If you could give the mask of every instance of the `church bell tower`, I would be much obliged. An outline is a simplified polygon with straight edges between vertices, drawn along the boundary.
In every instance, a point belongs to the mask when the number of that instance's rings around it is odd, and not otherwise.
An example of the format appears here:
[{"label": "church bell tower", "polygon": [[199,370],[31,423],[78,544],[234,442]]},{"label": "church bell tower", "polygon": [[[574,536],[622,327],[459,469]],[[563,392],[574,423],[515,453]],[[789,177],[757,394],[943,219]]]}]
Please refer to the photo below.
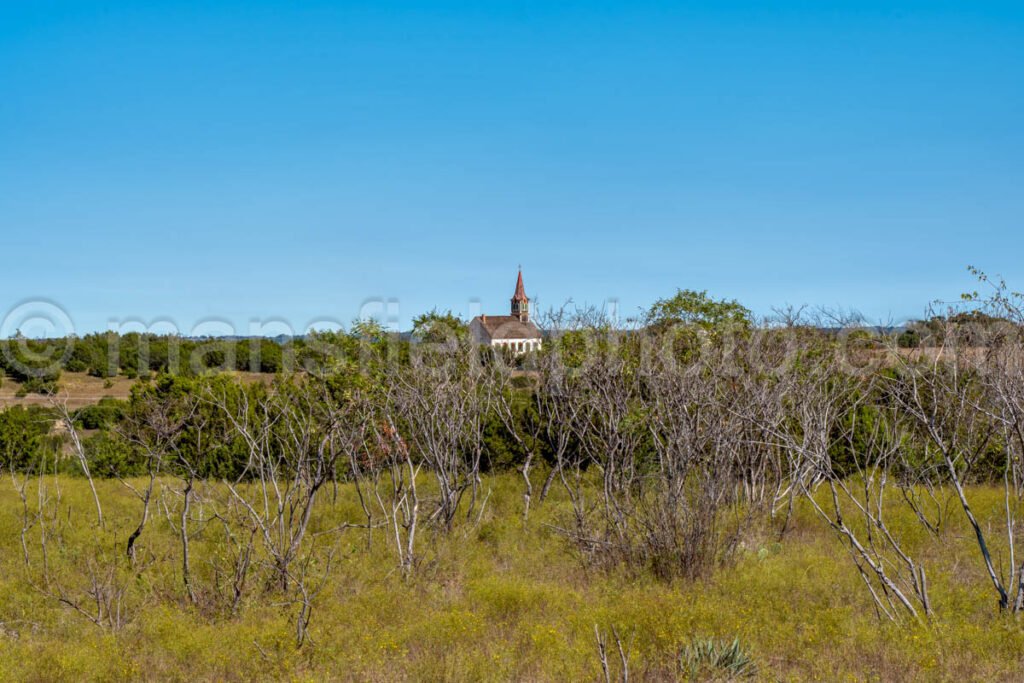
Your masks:
[{"label": "church bell tower", "polygon": [[511,315],[517,318],[522,322],[529,322],[529,299],[526,295],[522,277],[521,268],[520,268],[514,294],[511,300]]}]

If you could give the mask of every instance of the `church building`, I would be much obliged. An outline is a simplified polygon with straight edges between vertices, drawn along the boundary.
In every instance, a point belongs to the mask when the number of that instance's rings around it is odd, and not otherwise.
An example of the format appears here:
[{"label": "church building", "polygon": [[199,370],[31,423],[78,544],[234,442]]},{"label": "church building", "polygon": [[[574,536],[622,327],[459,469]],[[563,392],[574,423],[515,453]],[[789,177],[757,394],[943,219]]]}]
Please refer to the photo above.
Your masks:
[{"label": "church building", "polygon": [[540,350],[542,342],[541,330],[530,320],[529,299],[526,295],[521,271],[520,269],[514,294],[511,300],[511,314],[502,316],[482,315],[475,317],[470,323],[470,331],[474,339],[479,343],[489,345],[496,348],[508,348],[517,355],[531,351]]}]

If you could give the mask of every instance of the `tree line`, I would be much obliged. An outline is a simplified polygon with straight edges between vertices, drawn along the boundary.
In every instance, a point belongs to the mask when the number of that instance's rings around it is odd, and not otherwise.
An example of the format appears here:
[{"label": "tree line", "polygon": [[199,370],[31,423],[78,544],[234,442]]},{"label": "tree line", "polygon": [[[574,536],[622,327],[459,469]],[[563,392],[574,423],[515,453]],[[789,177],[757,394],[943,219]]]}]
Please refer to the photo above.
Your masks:
[{"label": "tree line", "polygon": [[[21,384],[21,396],[30,393],[48,394],[57,391],[62,372],[83,373],[99,378],[145,379],[159,374],[194,377],[210,372],[229,371],[269,374],[299,372],[322,365],[326,357],[351,354],[361,339],[388,336],[374,321],[358,321],[349,332],[316,332],[294,338],[191,338],[168,334],[103,332],[55,339],[29,339],[18,334],[13,339],[0,340],[0,382],[5,374]],[[706,330],[725,325],[752,325],[752,313],[736,301],[716,301],[704,292],[680,290],[674,296],[655,302],[638,321],[650,332],[657,332],[667,325],[684,325]],[[893,342],[902,348],[941,347],[947,322],[980,337],[1001,323],[1000,316],[976,309],[941,314],[913,322],[898,330],[873,330],[858,323],[857,329],[846,331],[862,342],[880,348]],[[415,318],[411,336],[390,334],[391,349],[397,357],[407,357],[411,341],[435,342],[452,337],[465,341],[469,335],[467,323],[449,311],[432,310]],[[837,321],[834,317],[817,320],[834,334]]]}]

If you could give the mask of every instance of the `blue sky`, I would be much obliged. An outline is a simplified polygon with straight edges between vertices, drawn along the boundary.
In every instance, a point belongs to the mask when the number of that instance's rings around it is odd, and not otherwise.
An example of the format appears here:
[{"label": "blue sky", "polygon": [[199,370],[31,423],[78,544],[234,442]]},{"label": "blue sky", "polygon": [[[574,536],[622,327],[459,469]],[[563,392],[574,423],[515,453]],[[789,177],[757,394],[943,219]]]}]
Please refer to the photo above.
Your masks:
[{"label": "blue sky", "polygon": [[244,333],[251,320],[282,320],[295,330],[320,319],[352,320],[374,299],[394,299],[400,325],[433,306],[469,315],[476,300],[485,312],[505,313],[520,262],[529,293],[545,306],[615,299],[627,314],[682,286],[738,299],[760,313],[782,304],[843,305],[881,320],[920,315],[929,300],[953,298],[973,285],[965,267],[972,263],[1024,287],[1024,4],[982,2],[599,2],[129,2],[8,0],[0,7],[0,313],[27,301],[49,300],[65,310],[80,333],[130,319],[169,319],[187,333],[203,320],[222,319]]}]

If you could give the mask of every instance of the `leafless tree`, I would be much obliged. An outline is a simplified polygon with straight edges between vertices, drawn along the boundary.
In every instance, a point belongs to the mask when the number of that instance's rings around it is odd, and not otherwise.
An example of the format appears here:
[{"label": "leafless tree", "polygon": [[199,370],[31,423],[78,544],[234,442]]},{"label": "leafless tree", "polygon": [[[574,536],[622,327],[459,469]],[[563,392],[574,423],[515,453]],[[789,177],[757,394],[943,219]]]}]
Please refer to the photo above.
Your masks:
[{"label": "leafless tree", "polygon": [[[183,429],[179,440],[190,442],[187,446],[180,444],[172,450],[172,468],[168,468],[182,481],[181,491],[174,490],[173,495],[181,497],[181,506],[177,513],[177,522],[172,518],[171,507],[164,496],[161,497],[168,524],[178,535],[181,546],[182,580],[187,597],[192,604],[197,604],[196,588],[193,583],[191,565],[192,512],[193,502],[198,498],[197,487],[199,476],[198,464],[192,458],[202,455],[206,447],[208,419],[195,410],[187,423],[187,428]],[[203,519],[201,514],[199,523],[204,526],[215,518]],[[224,439],[226,435],[217,435]]]},{"label": "leafless tree", "polygon": [[40,587],[41,591],[79,614],[98,627],[111,630],[119,630],[125,625],[129,617],[126,601],[126,596],[129,580],[119,568],[116,560],[97,556],[87,558],[79,568],[81,575],[75,578],[85,579],[85,585],[78,590],[70,589],[62,582],[52,578]]},{"label": "leafless tree", "polygon": [[[647,401],[648,427],[657,463],[647,487],[654,493],[641,499],[639,509],[652,565],[663,575],[698,575],[729,555],[741,540],[755,512],[745,465],[748,445],[747,424],[741,417],[738,405],[742,396],[741,388],[724,370],[721,357],[712,354],[687,364],[646,367],[643,376],[643,387]],[[723,525],[725,512],[733,513],[734,524],[727,531]]]},{"label": "leafless tree", "polygon": [[[1020,484],[1024,457],[1024,412],[1024,352],[1020,332],[1023,321],[1019,296],[1008,291],[1003,283],[997,282],[981,310],[994,314],[995,319],[982,324],[949,310],[931,320],[940,324],[933,337],[936,347],[911,353],[894,354],[897,372],[890,382],[889,393],[894,404],[915,423],[926,442],[924,461],[941,465],[942,480],[950,485],[975,536],[979,555],[1002,610],[1024,610],[1024,565],[1016,559],[1017,521],[1024,503]],[[996,560],[990,527],[976,517],[967,485],[992,474],[993,470],[1002,476],[1004,486],[1003,531],[1005,535],[1006,561]]]},{"label": "leafless tree", "polygon": [[[533,464],[539,454],[547,430],[551,429],[551,425],[535,409],[535,398],[539,393],[532,391],[523,391],[515,386],[515,377],[523,377],[529,381],[529,377],[518,372],[513,363],[507,363],[502,356],[495,354],[491,361],[492,365],[488,374],[493,383],[494,410],[507,433],[525,455],[518,469],[524,481],[523,504],[523,521],[528,521],[533,495],[533,486],[531,475]],[[554,468],[547,478],[545,491],[555,472]],[[561,453],[556,453],[556,464],[561,458]],[[548,361],[545,366],[551,365]]]},{"label": "leafless tree", "polygon": [[97,519],[97,525],[102,528],[104,527],[103,511],[89,465],[88,459],[72,415],[68,407],[68,395],[63,396],[51,395],[49,399],[50,407],[56,412],[59,422],[70,438],[74,454],[81,469],[88,482],[96,509]]},{"label": "leafless tree", "polygon": [[412,575],[417,559],[416,546],[420,503],[417,484],[421,463],[414,461],[411,450],[400,435],[391,415],[386,414],[377,420],[365,445],[365,465],[361,471],[366,473],[375,498],[392,536],[402,574],[407,578]]},{"label": "leafless tree", "polygon": [[[768,467],[761,459],[766,440],[749,412],[758,406],[748,395],[750,388],[737,378],[735,356],[742,350],[721,337],[697,334],[684,335],[686,344],[677,344],[673,331],[621,330],[599,321],[594,326],[575,329],[560,342],[570,349],[560,364],[541,368],[537,411],[553,425],[560,475],[572,503],[575,529],[563,529],[589,558],[649,567],[662,576],[697,576],[729,557],[745,537],[757,515],[757,505],[768,485]],[[596,498],[589,480],[600,477]],[[573,344],[586,353],[571,353]]]},{"label": "leafless tree", "polygon": [[177,448],[177,443],[196,409],[198,402],[196,398],[187,396],[174,397],[151,392],[142,394],[137,400],[132,401],[125,418],[118,430],[120,436],[135,447],[144,459],[147,475],[146,484],[140,490],[122,477],[121,483],[135,494],[142,503],[142,510],[138,524],[129,537],[126,544],[126,554],[134,562],[136,558],[136,545],[149,520],[155,485],[158,477],[165,471]]},{"label": "leafless tree", "polygon": [[[907,478],[898,479],[901,465],[906,463],[904,451],[908,429],[900,412],[878,401],[877,373],[851,371],[835,340],[809,331],[797,348],[796,355],[773,372],[748,376],[749,394],[756,396],[752,416],[759,424],[767,446],[783,450],[788,461],[790,501],[792,507],[792,494],[799,491],[817,514],[841,539],[873,600],[878,615],[895,621],[905,615],[917,620],[931,611],[924,565],[912,557],[905,542],[890,528],[888,511],[892,504],[887,492],[894,478],[908,500],[913,500]],[[845,456],[840,463],[834,459],[839,451]],[[827,487],[823,494],[819,486]]]},{"label": "leafless tree", "polygon": [[544,502],[556,478],[560,478],[570,495],[579,489],[568,484],[566,467],[570,470],[567,475],[579,474],[579,449],[576,441],[577,423],[580,418],[581,402],[570,399],[575,388],[573,373],[566,367],[557,353],[545,352],[539,357],[537,365],[537,384],[533,396],[540,435],[549,446],[553,461],[552,466],[542,486],[539,499]]},{"label": "leafless tree", "polygon": [[955,330],[951,328],[941,349],[930,359],[922,357],[899,360],[899,372],[890,387],[892,399],[906,415],[915,421],[929,441],[927,448],[944,466],[947,480],[954,490],[964,513],[974,532],[984,566],[999,597],[1000,608],[1009,606],[1009,596],[993,560],[989,540],[970,503],[966,487],[997,435],[995,423],[985,419],[978,407],[980,386],[967,350],[957,347]]},{"label": "leafless tree", "polygon": [[315,601],[327,584],[333,565],[335,552],[333,548],[329,549],[323,558],[323,569],[317,573],[314,569],[314,560],[319,558],[313,546],[300,563],[296,563],[289,571],[291,582],[296,588],[296,597],[293,602],[299,604],[299,610],[296,616],[295,625],[296,646],[301,647],[309,640],[309,625],[312,618]]},{"label": "leafless tree", "polygon": [[[74,518],[69,508],[66,513],[62,508],[61,493],[57,471],[47,474],[44,457],[33,471],[22,472],[20,476],[11,475],[22,504],[22,522],[21,537],[24,567],[28,584],[41,594],[70,609],[101,629],[118,630],[128,621],[131,612],[126,599],[130,579],[123,570],[117,558],[99,548],[84,554],[81,561],[68,568],[64,563],[50,564],[50,553],[67,554],[65,530],[73,524]],[[38,553],[30,552],[29,537],[34,528],[39,533],[32,545]],[[33,480],[36,485],[36,492],[32,503],[28,494],[29,485]],[[32,558],[37,555],[38,565]]]},{"label": "leafless tree", "polygon": [[217,554],[207,559],[213,573],[213,586],[217,595],[221,596],[228,609],[229,613],[233,615],[237,612],[248,585],[255,553],[256,539],[259,529],[251,520],[248,513],[233,497],[229,497],[222,509],[213,512],[210,517],[218,522],[222,530],[226,552]]},{"label": "leafless tree", "polygon": [[450,531],[464,496],[469,493],[466,515],[472,515],[478,499],[485,420],[492,405],[494,385],[479,363],[479,351],[474,344],[466,342],[443,348],[427,348],[414,354],[409,364],[392,366],[388,382],[387,409],[393,424],[416,460],[423,463],[434,476],[438,487],[438,500],[428,519]]},{"label": "leafless tree", "polygon": [[1000,568],[1000,581],[1008,594],[1007,607],[1015,613],[1024,612],[1024,561],[1018,560],[1016,550],[1019,539],[1018,520],[1024,509],[1024,294],[1011,291],[1001,278],[992,279],[975,269],[971,269],[981,282],[989,285],[989,291],[982,308],[996,320],[970,337],[984,340],[984,356],[977,359],[979,380],[983,387],[983,397],[978,407],[999,431],[998,441],[1001,458],[998,466],[1002,471],[1004,494],[1003,519],[1007,557],[1005,568]]},{"label": "leafless tree", "polygon": [[[573,430],[572,437],[579,445],[581,457],[575,459],[569,467],[561,466],[562,480],[572,502],[575,528],[567,531],[587,557],[608,559],[632,546],[631,513],[636,509],[638,489],[637,451],[644,437],[644,426],[637,416],[636,382],[625,359],[613,351],[606,348],[589,355],[580,367],[571,369],[571,380],[561,387],[568,390],[564,397],[547,397],[550,401],[564,401],[565,411],[577,417],[569,426]],[[591,467],[600,477],[599,495],[596,500],[591,497],[591,488],[583,472]],[[595,525],[594,512],[600,517]]]},{"label": "leafless tree", "polygon": [[[603,677],[606,683],[612,683],[612,668],[609,656],[608,636],[595,624],[594,629],[599,659]],[[616,646],[620,667],[620,676],[616,679],[624,683],[629,683],[629,646],[625,646],[614,624],[610,630]]]},{"label": "leafless tree", "polygon": [[[319,491],[337,474],[337,463],[347,461],[349,452],[360,447],[365,434],[366,417],[358,400],[339,402],[329,395],[328,387],[318,380],[280,380],[272,391],[257,396],[244,391],[233,401],[211,389],[205,398],[222,411],[244,442],[248,452],[248,464],[237,480],[225,482],[234,499],[247,513],[271,559],[279,588],[287,590],[291,576],[290,567],[299,555],[310,525]],[[345,521],[338,529],[358,526]]]}]

